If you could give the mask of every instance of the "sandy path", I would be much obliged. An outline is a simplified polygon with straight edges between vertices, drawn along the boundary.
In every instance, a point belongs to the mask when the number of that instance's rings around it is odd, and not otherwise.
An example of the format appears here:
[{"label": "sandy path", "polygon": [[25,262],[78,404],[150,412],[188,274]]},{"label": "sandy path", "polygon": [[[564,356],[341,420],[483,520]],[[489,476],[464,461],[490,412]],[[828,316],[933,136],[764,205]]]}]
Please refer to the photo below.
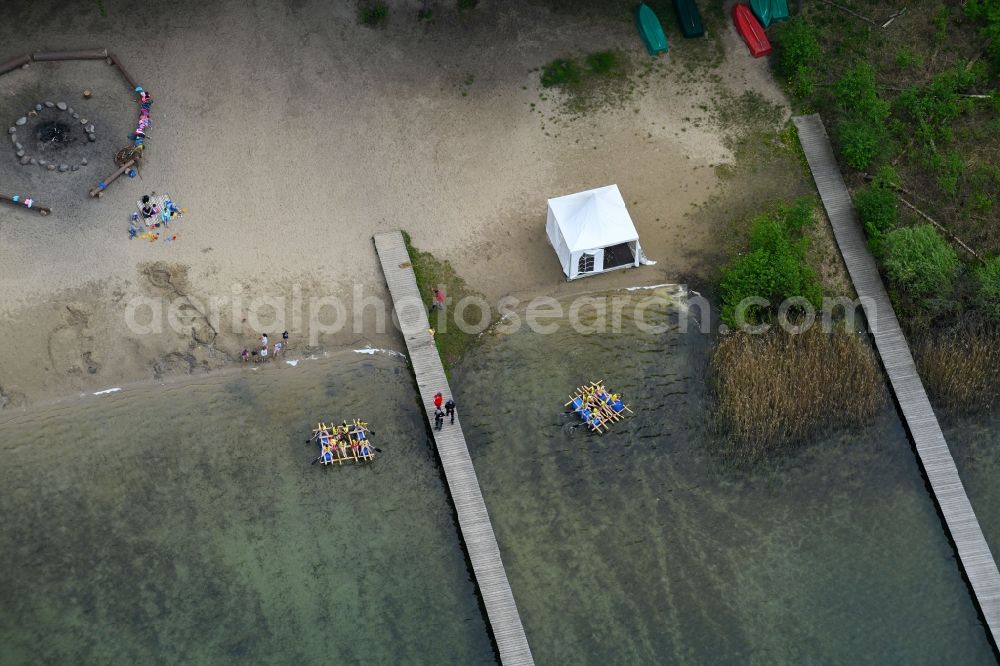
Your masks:
[{"label": "sandy path", "polygon": [[[4,190],[29,191],[58,210],[44,220],[7,207],[0,210],[0,337],[18,342],[0,369],[0,390],[12,403],[226,364],[256,336],[231,314],[233,295],[247,303],[264,295],[309,298],[355,293],[383,298],[385,291],[369,237],[380,229],[405,228],[419,246],[451,261],[469,283],[492,299],[511,293],[555,293],[567,289],[543,233],[546,198],[616,181],[626,196],[647,254],[660,262],[656,267],[598,278],[601,288],[674,279],[693,271],[699,251],[714,244],[714,228],[693,224],[685,214],[719,190],[712,166],[730,158],[702,108],[717,87],[681,85],[682,40],[641,93],[623,107],[574,120],[558,120],[557,103],[540,101],[536,67],[568,53],[620,46],[642,59],[632,22],[575,19],[521,2],[483,3],[464,16],[442,6],[430,26],[416,23],[414,7],[394,6],[387,29],[374,31],[357,25],[354,3],[190,3],[183,8],[134,3],[130,9],[108,1],[109,17],[102,18],[94,4],[62,9],[59,2],[37,2],[11,8],[0,32],[5,57],[37,48],[76,48],[103,45],[119,53],[129,70],[154,93],[152,139],[143,178],[116,183],[99,202],[81,194],[112,167],[107,157],[75,174],[42,174],[0,152],[0,182]],[[97,146],[105,156],[124,143],[136,110],[126,87],[101,63],[41,64],[0,77],[0,117],[14,119],[40,95],[56,95],[75,103],[83,87],[95,88],[95,122],[108,127]],[[208,332],[194,309],[187,312],[199,333],[138,335],[123,324],[127,304],[138,295],[176,299],[181,294],[225,298],[217,334]],[[146,190],[168,191],[189,210],[175,243],[128,241],[125,230],[132,202]],[[735,93],[750,88],[780,102],[764,62],[749,58],[731,29],[722,39],[728,58],[710,74]],[[393,342],[375,330],[370,313],[359,326],[317,337],[317,346]],[[301,352],[307,345],[308,310],[300,321],[260,322],[265,329],[290,328]],[[154,26],[139,41],[126,38],[136,26]]]}]

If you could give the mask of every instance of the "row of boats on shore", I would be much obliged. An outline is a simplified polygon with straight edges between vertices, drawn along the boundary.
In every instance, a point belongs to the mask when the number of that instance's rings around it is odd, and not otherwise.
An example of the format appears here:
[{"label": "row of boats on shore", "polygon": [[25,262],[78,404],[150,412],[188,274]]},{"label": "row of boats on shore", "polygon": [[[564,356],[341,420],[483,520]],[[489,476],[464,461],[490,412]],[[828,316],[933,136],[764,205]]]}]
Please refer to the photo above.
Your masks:
[{"label": "row of boats on shore", "polygon": [[[774,21],[788,20],[789,14],[787,0],[749,0],[749,4],[737,3],[733,8],[732,15],[735,26],[754,57],[761,57],[772,52],[772,47],[764,29]],[[667,52],[670,48],[659,19],[653,10],[642,1],[636,9],[636,20],[638,29],[648,51],[653,55]],[[683,35],[688,38],[701,37],[706,32],[696,0],[673,0],[679,26]]]}]

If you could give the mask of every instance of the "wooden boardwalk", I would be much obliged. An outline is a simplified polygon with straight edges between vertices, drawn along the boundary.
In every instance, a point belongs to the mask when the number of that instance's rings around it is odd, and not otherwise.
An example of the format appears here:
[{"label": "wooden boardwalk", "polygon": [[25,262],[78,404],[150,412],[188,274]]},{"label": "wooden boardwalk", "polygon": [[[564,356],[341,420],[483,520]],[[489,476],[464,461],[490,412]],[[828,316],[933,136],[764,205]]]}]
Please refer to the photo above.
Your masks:
[{"label": "wooden boardwalk", "polygon": [[[503,665],[533,664],[533,659],[507,578],[491,523],[457,414],[455,425],[447,423],[441,431],[432,430],[437,448],[457,514],[460,527]],[[424,300],[419,293],[401,232],[396,231],[376,235],[374,239],[384,275],[388,284],[427,418],[433,428],[433,395],[440,391],[446,396],[452,395],[435,345],[428,331],[429,327]]]},{"label": "wooden boardwalk", "polygon": [[890,302],[861,228],[820,117],[815,115],[792,118],[798,129],[799,138],[844,259],[867,318],[870,329],[925,473],[993,640],[994,647],[1000,646],[1000,574],[966,493],[955,464],[918,374],[908,345]]}]

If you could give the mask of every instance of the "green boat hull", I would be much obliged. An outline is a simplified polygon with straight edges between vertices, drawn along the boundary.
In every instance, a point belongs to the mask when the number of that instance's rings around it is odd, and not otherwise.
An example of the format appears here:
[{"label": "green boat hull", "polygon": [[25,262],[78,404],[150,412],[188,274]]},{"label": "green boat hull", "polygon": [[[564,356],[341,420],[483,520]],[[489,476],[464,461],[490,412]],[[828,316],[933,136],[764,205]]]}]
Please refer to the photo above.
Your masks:
[{"label": "green boat hull", "polygon": [[650,55],[668,52],[669,46],[661,24],[653,10],[641,2],[636,11],[636,17],[637,27]]},{"label": "green boat hull", "polygon": [[789,13],[787,0],[771,0],[771,21],[781,21],[789,19]]},{"label": "green boat hull", "polygon": [[772,8],[771,4],[772,0],[750,0],[749,4],[753,12],[763,27],[767,28],[770,24],[772,19]]},{"label": "green boat hull", "polygon": [[704,35],[704,28],[702,19],[695,0],[673,0],[674,6],[682,33],[687,38],[700,37]]}]

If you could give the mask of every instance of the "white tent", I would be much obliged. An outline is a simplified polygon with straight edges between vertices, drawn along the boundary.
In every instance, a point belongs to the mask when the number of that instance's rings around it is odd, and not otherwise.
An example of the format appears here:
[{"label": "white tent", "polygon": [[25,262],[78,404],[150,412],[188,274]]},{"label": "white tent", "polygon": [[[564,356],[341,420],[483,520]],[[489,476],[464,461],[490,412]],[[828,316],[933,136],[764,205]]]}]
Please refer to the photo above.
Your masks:
[{"label": "white tent", "polygon": [[617,185],[611,185],[574,194],[549,199],[546,228],[547,235],[559,258],[563,271],[570,280],[619,268],[637,266],[644,261],[637,233]]}]

